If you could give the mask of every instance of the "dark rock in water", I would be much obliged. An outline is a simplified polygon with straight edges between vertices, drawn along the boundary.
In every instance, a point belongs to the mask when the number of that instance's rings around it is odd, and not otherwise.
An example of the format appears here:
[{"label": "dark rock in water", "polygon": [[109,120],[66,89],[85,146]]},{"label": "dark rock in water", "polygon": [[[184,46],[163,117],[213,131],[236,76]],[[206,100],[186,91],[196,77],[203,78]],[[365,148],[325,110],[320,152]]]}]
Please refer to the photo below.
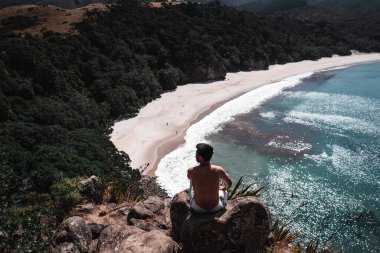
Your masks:
[{"label": "dark rock in water", "polygon": [[65,242],[63,243],[58,245],[52,252],[55,253],[81,253],[74,243],[69,242]]},{"label": "dark rock in water", "polygon": [[58,228],[52,239],[52,245],[55,250],[61,250],[60,252],[67,252],[62,250],[67,249],[71,249],[73,251],[66,251],[69,252],[76,252],[74,247],[70,246],[71,244],[66,243],[71,243],[75,245],[79,252],[84,252],[88,251],[92,238],[92,233],[89,227],[82,218],[77,216],[73,216],[63,221]]},{"label": "dark rock in water", "polygon": [[165,204],[164,199],[157,197],[149,197],[149,198],[141,202],[136,203],[129,211],[127,219],[129,225],[133,225],[147,231],[153,230],[157,229],[162,230],[165,232],[169,232],[170,227],[171,228],[169,216],[169,208]]},{"label": "dark rock in water", "polygon": [[97,253],[122,253],[126,252],[141,253],[174,253],[179,252],[179,247],[177,243],[173,241],[170,237],[164,234],[163,232],[155,230],[147,232],[136,227],[125,225],[111,225],[104,229],[99,238],[97,249]]},{"label": "dark rock in water", "polygon": [[186,192],[181,192],[174,197],[172,207],[177,208],[183,216],[181,217],[175,210],[171,210],[172,218],[173,236],[174,240],[180,238],[180,241],[183,245],[184,252],[210,253],[227,252],[260,252],[268,242],[268,237],[270,234],[272,223],[270,213],[268,207],[262,202],[254,197],[249,197],[239,198],[229,201],[226,209],[214,214],[196,214],[195,212],[185,211]]},{"label": "dark rock in water", "polygon": [[86,179],[79,182],[79,186],[81,187],[83,193],[88,199],[93,201],[93,202],[98,204],[102,202],[103,198],[102,186],[102,182],[100,178],[93,175],[92,177]]}]

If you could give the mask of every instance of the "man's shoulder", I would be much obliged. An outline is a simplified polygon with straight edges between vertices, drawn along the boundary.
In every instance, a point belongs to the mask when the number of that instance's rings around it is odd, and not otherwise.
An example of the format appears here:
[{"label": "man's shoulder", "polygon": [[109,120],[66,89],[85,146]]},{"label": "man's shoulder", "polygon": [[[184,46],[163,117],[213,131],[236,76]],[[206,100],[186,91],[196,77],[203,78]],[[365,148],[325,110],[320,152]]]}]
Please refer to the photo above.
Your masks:
[{"label": "man's shoulder", "polygon": [[224,168],[218,165],[214,165],[213,163],[212,168],[213,170],[218,171],[224,171]]},{"label": "man's shoulder", "polygon": [[197,166],[192,167],[188,168],[187,172],[188,170],[188,173],[192,173]]},{"label": "man's shoulder", "polygon": [[189,166],[188,171],[193,171],[196,166],[192,167],[190,167]]}]

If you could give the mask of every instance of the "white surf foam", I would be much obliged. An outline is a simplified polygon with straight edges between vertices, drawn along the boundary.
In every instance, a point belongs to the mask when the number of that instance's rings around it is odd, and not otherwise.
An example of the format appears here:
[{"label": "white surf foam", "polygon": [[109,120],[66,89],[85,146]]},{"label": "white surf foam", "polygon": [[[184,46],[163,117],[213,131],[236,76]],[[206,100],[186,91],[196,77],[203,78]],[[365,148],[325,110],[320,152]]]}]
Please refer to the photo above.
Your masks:
[{"label": "white surf foam", "polygon": [[267,112],[261,112],[259,115],[264,118],[272,120],[273,119],[276,117],[276,112],[274,111],[269,111]]},{"label": "white surf foam", "polygon": [[312,145],[301,140],[293,140],[288,136],[275,136],[277,137],[271,139],[265,146],[273,147],[274,148],[279,149],[283,149],[291,151],[298,153],[305,151],[311,150],[312,149]]},{"label": "white surf foam", "polygon": [[380,123],[378,116],[380,113],[380,101],[376,99],[352,95],[319,92],[289,91],[283,94],[288,98],[300,100],[302,101],[293,110],[302,112],[323,114],[347,116],[354,115],[363,120],[376,124]]},{"label": "white surf foam", "polygon": [[314,73],[310,72],[285,79],[281,81],[266,85],[249,92],[237,98],[226,103],[197,123],[193,125],[187,130],[185,138],[185,144],[167,155],[159,162],[156,173],[159,183],[167,190],[169,195],[173,196],[174,194],[183,190],[188,187],[187,168],[195,165],[195,144],[202,142],[207,142],[206,137],[221,130],[223,125],[227,122],[231,121],[235,115],[247,113],[253,109],[258,107],[264,102],[272,97],[280,95],[285,88],[289,88],[301,83],[302,79],[310,76]]},{"label": "white surf foam", "polygon": [[380,129],[376,125],[366,121],[356,118],[346,116],[338,115],[325,114],[315,113],[310,113],[299,111],[291,111],[283,120],[288,123],[295,123],[307,125],[311,125],[315,126],[319,128],[328,128],[333,129],[339,132],[344,131],[350,131],[372,135],[377,135],[380,133]]}]

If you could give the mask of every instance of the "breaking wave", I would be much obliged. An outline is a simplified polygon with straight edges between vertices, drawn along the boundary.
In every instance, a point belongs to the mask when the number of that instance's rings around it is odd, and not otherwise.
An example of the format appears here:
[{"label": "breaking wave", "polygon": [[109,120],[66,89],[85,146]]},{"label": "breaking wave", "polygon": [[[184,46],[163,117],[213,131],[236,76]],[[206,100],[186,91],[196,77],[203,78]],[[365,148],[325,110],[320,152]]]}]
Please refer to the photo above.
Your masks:
[{"label": "breaking wave", "polygon": [[225,123],[233,120],[235,115],[251,112],[252,109],[257,108],[264,102],[273,97],[280,95],[284,89],[293,87],[301,83],[303,79],[312,75],[314,73],[306,73],[284,79],[284,80],[266,85],[251,91],[237,98],[226,103],[189,128],[186,133],[185,140],[185,144],[167,155],[159,162],[156,173],[158,181],[167,191],[169,195],[173,195],[178,192],[188,187],[188,180],[186,176],[186,169],[195,165],[195,145],[200,142],[207,142],[206,137],[213,133],[220,131]]}]

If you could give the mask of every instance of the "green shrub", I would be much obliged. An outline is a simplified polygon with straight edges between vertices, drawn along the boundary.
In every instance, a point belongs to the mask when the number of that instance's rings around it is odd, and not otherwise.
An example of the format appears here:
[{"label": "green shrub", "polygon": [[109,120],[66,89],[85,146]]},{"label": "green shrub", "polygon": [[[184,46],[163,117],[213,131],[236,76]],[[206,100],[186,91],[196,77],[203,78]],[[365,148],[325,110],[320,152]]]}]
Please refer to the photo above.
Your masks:
[{"label": "green shrub", "polygon": [[57,211],[61,215],[69,211],[74,207],[82,202],[84,199],[80,192],[80,188],[78,186],[79,181],[83,179],[82,177],[77,177],[73,178],[65,178],[54,184],[51,188],[51,194],[54,205]]}]

